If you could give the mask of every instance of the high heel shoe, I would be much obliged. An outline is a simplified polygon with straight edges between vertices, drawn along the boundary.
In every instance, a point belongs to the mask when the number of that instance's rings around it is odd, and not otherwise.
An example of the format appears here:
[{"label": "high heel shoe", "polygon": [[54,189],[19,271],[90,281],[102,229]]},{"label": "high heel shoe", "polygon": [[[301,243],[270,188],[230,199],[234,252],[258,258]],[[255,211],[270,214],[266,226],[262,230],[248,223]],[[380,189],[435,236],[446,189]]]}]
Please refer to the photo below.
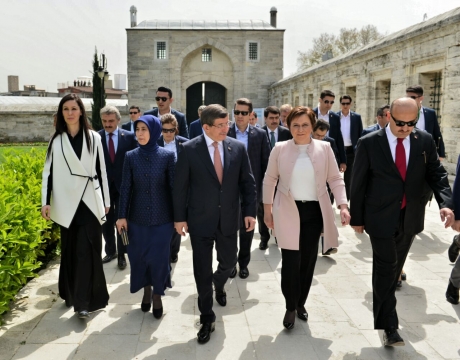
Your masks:
[{"label": "high heel shoe", "polygon": [[144,312],[149,312],[151,307],[151,303],[145,303],[141,302],[141,310]]},{"label": "high heel shoe", "polygon": [[304,321],[308,321],[308,312],[304,309],[306,308],[298,308],[297,310],[296,308],[297,317],[302,320]]},{"label": "high heel shoe", "polygon": [[[295,318],[295,316],[294,311],[288,311],[287,309],[285,316],[283,320],[283,325],[286,329],[290,330],[294,328]],[[288,316],[289,315],[291,316]],[[291,318],[293,319],[290,319]]]},{"label": "high heel shoe", "polygon": [[[154,295],[153,298],[153,305],[154,303],[153,310],[153,315],[156,319],[160,319],[162,317],[163,313],[163,309],[161,297],[160,295]],[[159,305],[162,307],[158,308],[155,308],[155,304],[156,302],[158,306],[158,299],[159,301]]]}]

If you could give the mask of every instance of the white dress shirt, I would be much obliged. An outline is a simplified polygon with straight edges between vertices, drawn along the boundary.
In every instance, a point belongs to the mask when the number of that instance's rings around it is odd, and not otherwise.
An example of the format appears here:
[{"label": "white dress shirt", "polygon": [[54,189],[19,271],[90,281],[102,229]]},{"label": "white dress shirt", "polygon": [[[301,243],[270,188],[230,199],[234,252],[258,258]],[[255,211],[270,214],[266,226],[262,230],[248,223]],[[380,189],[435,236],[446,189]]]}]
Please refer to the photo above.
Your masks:
[{"label": "white dress shirt", "polygon": [[177,159],[177,152],[176,143],[175,139],[168,143],[163,139],[164,143],[164,148],[167,150],[171,151],[175,153]]},{"label": "white dress shirt", "polygon": [[421,130],[425,130],[426,128],[425,123],[425,119],[423,109],[423,107],[421,107],[419,112],[419,116],[418,121],[416,127]]},{"label": "white dress shirt", "polygon": [[318,106],[318,117],[316,118],[321,119],[329,123],[329,111],[325,114],[327,115],[322,115]]},{"label": "white dress shirt", "polygon": [[[385,129],[389,144],[393,160],[395,161],[396,159],[396,154],[397,138],[391,131],[390,127],[388,125]],[[410,136],[409,134],[402,142],[405,149],[406,157],[406,167],[407,169],[409,159],[410,149]]]},{"label": "white dress shirt", "polygon": [[316,186],[315,171],[313,167],[312,162],[307,152],[307,150],[310,144],[304,145],[296,145],[299,151],[299,153],[293,169],[290,184],[290,191],[294,199],[294,200],[311,201],[318,201],[318,198],[316,190]]},{"label": "white dress shirt", "polygon": [[[116,154],[118,146],[118,134],[119,132],[117,127],[112,133],[113,134],[112,138],[114,145],[115,154]],[[109,149],[109,141],[110,137],[108,132],[106,131],[105,130],[106,139],[107,149]]]},{"label": "white dress shirt", "polygon": [[[214,141],[209,137],[207,136],[205,132],[203,132],[211,159],[211,160],[214,166],[214,153],[215,149],[213,145]],[[221,158],[222,166],[224,166],[224,153],[222,141],[218,141],[218,148]]]},{"label": "white dress shirt", "polygon": [[[275,128],[277,129],[273,130],[274,134],[275,142],[278,142],[278,127]],[[271,129],[267,127],[269,142],[271,142],[271,134],[272,130]]]},{"label": "white dress shirt", "polygon": [[345,147],[352,146],[351,135],[351,110],[346,117],[341,111],[341,120],[340,118],[342,137],[343,137],[344,145]]}]

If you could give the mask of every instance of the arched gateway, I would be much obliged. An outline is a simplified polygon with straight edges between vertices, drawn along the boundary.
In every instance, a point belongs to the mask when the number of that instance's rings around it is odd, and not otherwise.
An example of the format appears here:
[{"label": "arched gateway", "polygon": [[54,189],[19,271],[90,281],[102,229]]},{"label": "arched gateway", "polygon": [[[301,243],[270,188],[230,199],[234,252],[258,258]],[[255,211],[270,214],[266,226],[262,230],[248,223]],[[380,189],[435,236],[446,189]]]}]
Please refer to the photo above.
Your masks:
[{"label": "arched gateway", "polygon": [[188,123],[189,123],[197,119],[198,115],[197,111],[199,106],[204,105],[215,104],[219,104],[227,108],[227,89],[219,83],[213,82],[198,82],[186,88],[186,115]]}]

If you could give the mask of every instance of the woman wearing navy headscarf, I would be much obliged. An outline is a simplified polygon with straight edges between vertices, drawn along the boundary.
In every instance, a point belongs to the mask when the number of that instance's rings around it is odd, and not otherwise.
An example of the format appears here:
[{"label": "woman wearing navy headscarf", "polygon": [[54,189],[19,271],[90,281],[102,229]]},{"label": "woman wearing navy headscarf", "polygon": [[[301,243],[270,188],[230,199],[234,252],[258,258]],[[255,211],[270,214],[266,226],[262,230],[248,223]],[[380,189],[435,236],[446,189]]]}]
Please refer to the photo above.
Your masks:
[{"label": "woman wearing navy headscarf", "polygon": [[120,189],[118,231],[123,227],[128,231],[129,244],[127,248],[131,269],[130,292],[134,293],[143,288],[144,294],[141,305],[142,311],[148,312],[153,301],[153,314],[156,319],[161,318],[163,309],[161,297],[167,287],[171,288],[170,269],[170,240],[174,230],[173,221],[172,196],[175,165],[175,154],[158,146],[157,141],[161,134],[162,129],[159,119],[151,115],[144,115],[134,122],[135,133],[140,147],[126,153],[123,170],[122,184]]}]

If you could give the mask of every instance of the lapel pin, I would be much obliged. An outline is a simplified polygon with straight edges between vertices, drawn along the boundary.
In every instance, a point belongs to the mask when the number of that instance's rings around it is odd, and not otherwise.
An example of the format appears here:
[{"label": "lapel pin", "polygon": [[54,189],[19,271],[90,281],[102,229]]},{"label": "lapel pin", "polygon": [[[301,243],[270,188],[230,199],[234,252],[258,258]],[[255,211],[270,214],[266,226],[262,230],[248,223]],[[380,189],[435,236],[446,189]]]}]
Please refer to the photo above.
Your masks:
[{"label": "lapel pin", "polygon": [[231,151],[231,147],[228,147],[228,150]]}]

